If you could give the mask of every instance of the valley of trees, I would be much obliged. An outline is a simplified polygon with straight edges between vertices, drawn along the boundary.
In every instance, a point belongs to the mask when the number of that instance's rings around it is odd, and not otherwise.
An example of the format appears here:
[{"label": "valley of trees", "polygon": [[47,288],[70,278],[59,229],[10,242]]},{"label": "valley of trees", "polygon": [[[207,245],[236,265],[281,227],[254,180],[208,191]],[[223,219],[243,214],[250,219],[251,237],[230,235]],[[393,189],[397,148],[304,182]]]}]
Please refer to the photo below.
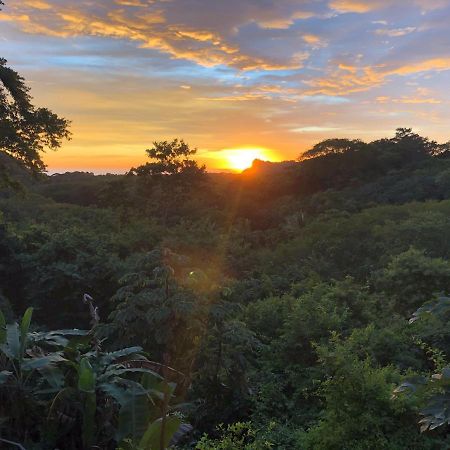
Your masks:
[{"label": "valley of trees", "polygon": [[307,450],[438,449],[450,448],[450,298],[445,297],[450,289],[450,145],[437,143],[406,128],[396,129],[394,136],[368,143],[351,139],[333,139],[320,142],[293,162],[273,163],[258,161],[241,174],[209,173],[195,162],[195,150],[182,140],[155,143],[147,150],[148,162],[124,175],[96,175],[78,172],[46,176],[41,152],[58,148],[70,135],[70,123],[47,109],[34,106],[24,80],[0,59],[0,440],[2,448],[160,450],[167,448],[209,450],[303,449]]}]

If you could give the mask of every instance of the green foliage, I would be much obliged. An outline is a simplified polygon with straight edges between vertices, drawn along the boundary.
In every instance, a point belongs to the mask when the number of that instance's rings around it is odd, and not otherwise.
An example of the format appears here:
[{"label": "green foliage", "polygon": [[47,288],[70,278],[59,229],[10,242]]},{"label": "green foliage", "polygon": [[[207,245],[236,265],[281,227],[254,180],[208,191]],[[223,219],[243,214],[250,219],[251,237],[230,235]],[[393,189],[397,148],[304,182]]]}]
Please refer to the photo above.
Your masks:
[{"label": "green foliage", "polygon": [[206,325],[208,310],[211,300],[207,280],[201,271],[191,270],[189,258],[177,254],[165,248],[152,251],[139,257],[131,268],[132,272],[125,275],[120,281],[122,285],[113,297],[116,307],[110,317],[111,323],[105,327],[105,331],[118,343],[139,343],[157,359],[165,361],[184,373],[188,374]]},{"label": "green foliage", "polygon": [[[161,436],[166,446],[182,422],[168,414],[174,390],[154,369],[155,365],[142,354],[140,347],[125,348],[114,352],[93,351],[90,344],[92,337],[85,332],[77,330],[65,330],[49,332],[29,332],[32,311],[30,307],[25,313],[19,326],[16,322],[8,325],[0,312],[0,392],[3,435],[21,441],[59,445],[64,441],[64,448],[89,448],[94,445],[110,446],[114,442],[128,437],[141,440],[143,450],[161,448],[154,443]],[[163,403],[162,415],[158,408],[158,403]],[[161,423],[167,424],[163,430]]]},{"label": "green foliage", "polygon": [[[4,190],[0,192],[0,302],[5,317],[0,316],[0,423],[2,438],[34,448],[118,448],[132,450],[173,448],[312,449],[435,449],[448,447],[448,359],[450,355],[450,312],[448,299],[450,244],[450,162],[447,144],[439,144],[400,128],[394,137],[369,143],[335,138],[318,144],[301,162],[257,163],[242,174],[208,174],[192,160],[195,151],[181,141],[157,143],[148,152],[151,161],[125,176],[78,173],[48,177],[43,185],[28,181],[23,195]],[[98,306],[106,322],[101,324],[91,300],[91,332],[47,329],[87,325],[89,319],[80,298],[86,292],[101,300]],[[436,294],[441,296],[437,302],[423,304],[408,325],[406,317]],[[30,306],[39,325],[33,329]]]},{"label": "green foliage", "polygon": [[222,426],[218,426],[218,433],[222,436],[218,439],[212,439],[205,435],[200,440],[195,447],[196,450],[261,450],[273,448],[273,444],[269,442],[260,442],[257,438],[257,434],[251,423],[237,422],[227,427],[226,429]]},{"label": "green foliage", "polygon": [[335,348],[329,350],[324,348],[320,350],[322,360],[329,375],[323,386],[323,393],[325,400],[325,409],[319,424],[310,429],[304,438],[304,448],[319,449],[417,449],[434,448],[432,440],[420,435],[414,424],[415,407],[406,399],[401,402],[392,402],[391,397],[394,384],[401,378],[397,370],[389,366],[381,368],[373,367],[368,360],[358,360],[344,347],[339,350]]},{"label": "green foliage", "polygon": [[420,305],[434,294],[439,293],[445,293],[450,285],[450,263],[442,258],[431,258],[426,256],[423,251],[410,248],[410,249],[394,257],[385,269],[374,277],[374,281],[378,290],[382,291],[395,300],[397,311],[409,315]]}]

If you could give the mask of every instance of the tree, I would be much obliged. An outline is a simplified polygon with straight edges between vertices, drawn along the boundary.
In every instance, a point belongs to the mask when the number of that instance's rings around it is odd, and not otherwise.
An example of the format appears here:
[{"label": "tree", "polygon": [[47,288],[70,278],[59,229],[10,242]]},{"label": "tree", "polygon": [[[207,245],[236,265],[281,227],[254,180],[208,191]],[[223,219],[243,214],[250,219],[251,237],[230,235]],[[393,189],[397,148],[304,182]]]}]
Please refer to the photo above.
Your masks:
[{"label": "tree", "polygon": [[333,139],[327,139],[316,144],[312,149],[308,150],[301,155],[300,154],[299,160],[302,161],[308,159],[324,156],[331,154],[340,154],[345,153],[349,151],[357,151],[368,146],[362,141],[358,139],[353,140],[340,138],[335,138]]},{"label": "tree", "polygon": [[0,155],[4,156],[0,162],[0,182],[11,181],[7,174],[8,162],[11,158],[33,173],[39,173],[45,170],[45,165],[41,158],[41,153],[47,148],[55,150],[61,146],[62,139],[70,139],[69,122],[65,119],[59,117],[47,108],[37,108],[31,102],[30,89],[26,86],[25,81],[17,72],[8,67],[6,59],[0,58]]},{"label": "tree", "polygon": [[435,155],[442,153],[443,149],[436,141],[432,141],[413,132],[411,128],[397,128],[395,136],[389,139],[382,139],[369,143],[382,157],[385,166],[393,169],[405,167],[408,164],[420,162]]},{"label": "tree", "polygon": [[120,281],[122,286],[112,298],[117,305],[110,316],[111,322],[105,329],[120,347],[123,342],[137,342],[145,349],[151,351],[156,360],[165,361],[188,377],[206,326],[209,307],[212,300],[206,275],[190,266],[189,258],[177,254],[164,247],[139,256],[136,260],[131,272],[125,275]]},{"label": "tree", "polygon": [[374,273],[372,278],[377,290],[383,292],[395,302],[395,310],[401,314],[411,314],[420,305],[434,294],[447,292],[450,281],[450,263],[444,259],[428,257],[423,250],[418,250],[412,247],[410,249],[394,257],[385,269],[378,273]]},{"label": "tree", "polygon": [[[198,177],[202,177],[205,173],[205,166],[199,167],[196,161],[189,158],[197,153],[197,149],[191,149],[187,143],[182,140],[175,139],[169,143],[168,141],[154,142],[152,148],[146,150],[147,155],[153,161],[132,169],[131,168],[130,173],[140,176],[150,176],[159,180],[169,177],[178,179],[176,180],[191,181]],[[171,179],[171,183],[175,180]]]},{"label": "tree", "polygon": [[166,141],[154,142],[152,148],[145,151],[152,161],[130,170],[129,175],[137,176],[139,194],[142,202],[146,203],[145,209],[147,214],[157,214],[166,222],[170,214],[179,214],[181,209],[187,205],[188,200],[193,199],[192,192],[201,186],[206,177],[206,166],[200,166],[191,157],[196,154],[197,149],[192,149],[182,140],[175,139],[170,142]]}]

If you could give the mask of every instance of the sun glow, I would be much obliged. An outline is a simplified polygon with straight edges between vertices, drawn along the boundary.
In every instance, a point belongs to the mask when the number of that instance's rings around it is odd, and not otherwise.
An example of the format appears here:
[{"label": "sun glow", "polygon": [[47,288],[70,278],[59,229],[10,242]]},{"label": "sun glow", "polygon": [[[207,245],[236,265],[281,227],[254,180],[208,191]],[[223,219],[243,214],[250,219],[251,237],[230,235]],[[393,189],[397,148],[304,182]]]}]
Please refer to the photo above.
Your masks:
[{"label": "sun glow", "polygon": [[272,158],[268,149],[257,147],[245,148],[226,149],[221,152],[221,156],[223,157],[224,161],[227,166],[227,168],[238,171],[242,171],[252,166],[253,161],[256,159],[267,161],[271,160]]}]

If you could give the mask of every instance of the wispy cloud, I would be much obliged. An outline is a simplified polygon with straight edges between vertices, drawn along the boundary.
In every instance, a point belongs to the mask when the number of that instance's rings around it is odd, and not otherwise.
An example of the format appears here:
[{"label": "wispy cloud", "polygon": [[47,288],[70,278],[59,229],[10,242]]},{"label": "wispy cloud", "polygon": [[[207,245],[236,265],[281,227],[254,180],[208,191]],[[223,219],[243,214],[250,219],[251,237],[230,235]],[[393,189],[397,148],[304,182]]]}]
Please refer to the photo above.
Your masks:
[{"label": "wispy cloud", "polygon": [[406,27],[402,28],[398,28],[392,29],[383,28],[375,30],[375,33],[382,36],[395,37],[400,37],[414,32],[418,28],[414,27]]},{"label": "wispy cloud", "polygon": [[334,127],[314,126],[307,126],[303,127],[300,127],[291,129],[290,131],[297,133],[325,133],[332,132],[340,130],[340,128],[338,127]]}]

